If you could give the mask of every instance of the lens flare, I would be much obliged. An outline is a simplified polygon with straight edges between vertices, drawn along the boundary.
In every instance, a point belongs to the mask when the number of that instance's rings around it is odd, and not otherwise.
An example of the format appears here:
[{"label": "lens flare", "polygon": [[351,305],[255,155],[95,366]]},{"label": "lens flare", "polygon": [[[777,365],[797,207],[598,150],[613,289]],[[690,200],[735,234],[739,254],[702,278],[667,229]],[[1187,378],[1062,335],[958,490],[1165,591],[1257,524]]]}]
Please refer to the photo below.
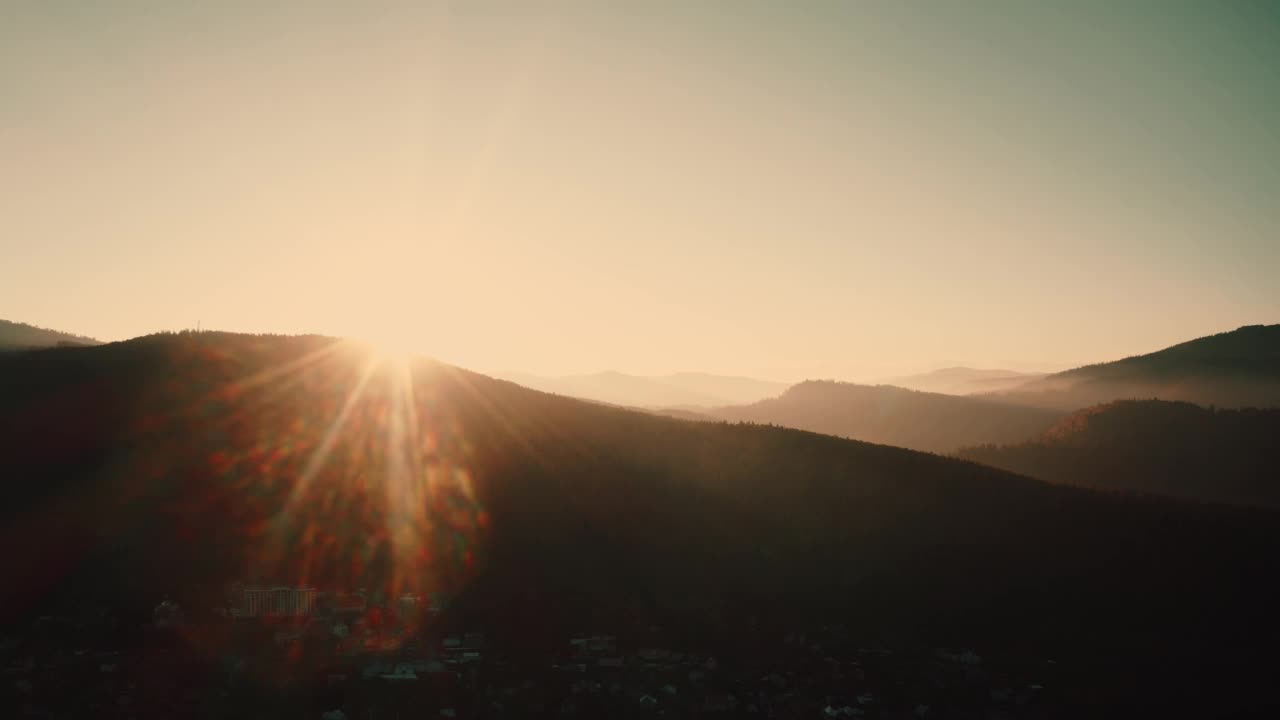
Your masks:
[{"label": "lens flare", "polygon": [[[410,600],[460,592],[473,574],[489,520],[476,495],[466,421],[457,414],[457,399],[468,396],[466,384],[444,392],[441,383],[458,386],[455,375],[434,362],[382,346],[320,338],[298,339],[282,354],[280,346],[219,339],[217,356],[206,356],[214,344],[192,337],[170,361],[188,365],[193,354],[212,367],[208,382],[164,386],[164,391],[138,401],[155,411],[132,432],[130,456],[121,469],[134,498],[144,498],[168,482],[197,483],[203,492],[181,494],[165,509],[187,537],[213,538],[226,552],[218,569],[204,568],[203,577],[261,587],[284,586],[314,588],[322,595],[362,593],[384,621],[361,626],[379,637],[349,639],[389,649],[418,630],[426,615],[405,610]],[[191,457],[204,459],[198,468],[188,465]]]}]

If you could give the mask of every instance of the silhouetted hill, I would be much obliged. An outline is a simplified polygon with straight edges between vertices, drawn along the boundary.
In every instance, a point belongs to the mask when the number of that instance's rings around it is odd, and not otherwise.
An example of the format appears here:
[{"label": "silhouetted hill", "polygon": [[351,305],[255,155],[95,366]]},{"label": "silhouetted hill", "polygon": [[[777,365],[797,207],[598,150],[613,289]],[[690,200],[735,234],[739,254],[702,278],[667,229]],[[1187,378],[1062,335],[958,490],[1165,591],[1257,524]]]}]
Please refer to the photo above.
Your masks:
[{"label": "silhouetted hill", "polygon": [[1118,399],[1163,399],[1229,407],[1280,406],[1280,325],[1256,325],[1194,340],[1148,354],[1069,370],[1032,381],[1009,392],[990,396],[1005,401],[1072,410]]},{"label": "silhouetted hill", "polygon": [[1280,507],[1280,409],[1210,410],[1186,402],[1148,401],[1120,401],[1075,412],[1034,440],[1014,445],[965,448],[958,456],[1053,482],[1115,490],[1164,494],[1202,500]]},{"label": "silhouetted hill", "polygon": [[1028,373],[999,369],[979,369],[964,367],[951,367],[920,374],[886,379],[883,384],[921,391],[957,395],[964,395],[1005,391],[1044,376],[1044,373]]},{"label": "silhouetted hill", "polygon": [[98,345],[99,341],[88,337],[39,327],[24,323],[4,320],[0,319],[0,351],[52,347],[62,345]]},{"label": "silhouetted hill", "polygon": [[514,373],[504,374],[503,378],[537,390],[622,406],[643,408],[678,407],[705,407],[752,402],[779,394],[787,388],[786,384],[743,377],[725,376],[702,373],[682,373],[660,376],[640,376],[608,371],[599,373],[555,377],[545,377]]},{"label": "silhouetted hill", "polygon": [[[430,361],[378,360],[354,344],[315,337],[285,338],[195,333],[149,337],[92,348],[14,354],[0,358],[0,475],[7,484],[3,538],[0,571],[6,579],[3,613],[38,613],[51,592],[89,595],[149,607],[165,592],[192,608],[211,601],[229,581],[270,579],[333,587],[447,591],[473,619],[510,638],[638,611],[688,619],[690,628],[713,634],[732,619],[756,615],[775,625],[841,622],[868,644],[964,647],[1070,661],[1144,703],[1149,689],[1167,704],[1181,692],[1237,704],[1268,693],[1280,596],[1269,581],[1280,544],[1280,514],[1246,509],[1114,496],[1043,483],[959,460],[781,428],[682,421],[556,397]],[[840,390],[807,383],[800,392]]]},{"label": "silhouetted hill", "polygon": [[980,399],[914,391],[886,385],[873,386],[829,381],[807,381],[791,387],[781,396],[749,405],[705,410],[706,414],[726,420],[773,424],[866,441],[938,453],[949,452],[963,446],[984,443],[1005,443],[1031,438],[1046,429],[1061,416],[1060,412]]}]

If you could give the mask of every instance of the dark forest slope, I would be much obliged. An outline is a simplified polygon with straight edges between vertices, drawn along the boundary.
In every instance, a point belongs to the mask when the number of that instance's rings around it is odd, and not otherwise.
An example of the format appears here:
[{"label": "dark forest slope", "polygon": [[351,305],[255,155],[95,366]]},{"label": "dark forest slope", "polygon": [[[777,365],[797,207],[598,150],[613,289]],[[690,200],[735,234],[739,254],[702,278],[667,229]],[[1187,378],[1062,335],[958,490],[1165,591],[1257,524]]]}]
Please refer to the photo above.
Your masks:
[{"label": "dark forest slope", "polygon": [[1280,409],[1210,410],[1190,403],[1153,401],[1120,401],[1075,412],[1035,440],[1013,445],[966,448],[958,453],[962,457],[1053,482],[1124,491],[1166,494],[1194,499],[1280,507]]}]

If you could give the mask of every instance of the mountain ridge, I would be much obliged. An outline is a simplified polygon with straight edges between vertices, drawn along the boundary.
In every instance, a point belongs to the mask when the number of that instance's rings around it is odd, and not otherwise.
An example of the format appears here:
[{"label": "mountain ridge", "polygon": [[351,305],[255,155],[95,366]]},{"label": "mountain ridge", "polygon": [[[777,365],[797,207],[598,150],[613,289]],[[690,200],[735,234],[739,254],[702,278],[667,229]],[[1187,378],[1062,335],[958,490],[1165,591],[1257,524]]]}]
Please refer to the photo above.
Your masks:
[{"label": "mountain ridge", "polygon": [[924,392],[886,385],[866,385],[828,380],[808,380],[790,387],[781,396],[746,405],[704,409],[703,414],[725,420],[774,424],[854,439],[897,446],[926,452],[947,453],[963,446],[986,442],[1009,442],[1032,437],[1048,427],[1062,415],[1059,411],[1021,406],[988,399]]},{"label": "mountain ridge", "polygon": [[993,393],[983,396],[1002,401],[1072,410],[1120,399],[1159,399],[1229,407],[1280,406],[1280,324],[1274,325],[1252,325],[1183,342],[1149,353],[1079,367],[1036,379],[1005,392]]}]

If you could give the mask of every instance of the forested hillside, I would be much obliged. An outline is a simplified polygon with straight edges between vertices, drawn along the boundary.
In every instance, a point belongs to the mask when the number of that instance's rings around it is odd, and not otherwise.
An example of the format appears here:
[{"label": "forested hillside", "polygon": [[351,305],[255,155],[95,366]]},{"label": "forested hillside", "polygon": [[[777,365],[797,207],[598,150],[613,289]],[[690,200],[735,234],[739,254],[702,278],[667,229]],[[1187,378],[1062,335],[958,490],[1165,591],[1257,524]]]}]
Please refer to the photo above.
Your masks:
[{"label": "forested hillside", "polygon": [[1228,407],[1280,407],[1280,325],[1255,325],[1189,341],[1153,353],[1073,369],[1034,380],[1006,392],[988,395],[993,399],[1045,407],[1073,410],[1121,399],[1158,399]]},{"label": "forested hillside", "polygon": [[1053,482],[1122,491],[1164,494],[1194,499],[1280,508],[1280,409],[1209,409],[1188,403],[1154,401],[1120,401],[1075,412],[1034,440],[1010,445],[965,448],[958,456]]}]

